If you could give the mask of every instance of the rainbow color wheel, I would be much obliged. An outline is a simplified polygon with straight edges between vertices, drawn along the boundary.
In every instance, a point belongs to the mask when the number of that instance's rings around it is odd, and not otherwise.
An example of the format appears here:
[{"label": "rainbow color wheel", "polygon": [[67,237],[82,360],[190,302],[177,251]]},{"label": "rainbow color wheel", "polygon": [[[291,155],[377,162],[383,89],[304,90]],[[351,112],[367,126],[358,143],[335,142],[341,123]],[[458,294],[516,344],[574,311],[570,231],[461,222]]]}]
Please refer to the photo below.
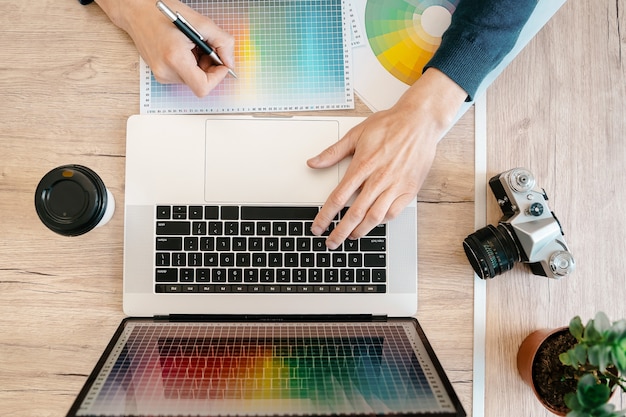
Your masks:
[{"label": "rainbow color wheel", "polygon": [[433,55],[441,42],[441,36],[450,24],[451,17],[457,5],[459,0],[367,0],[365,12],[365,28],[370,47],[380,63],[393,76],[404,83],[411,85],[421,76],[423,68]]}]

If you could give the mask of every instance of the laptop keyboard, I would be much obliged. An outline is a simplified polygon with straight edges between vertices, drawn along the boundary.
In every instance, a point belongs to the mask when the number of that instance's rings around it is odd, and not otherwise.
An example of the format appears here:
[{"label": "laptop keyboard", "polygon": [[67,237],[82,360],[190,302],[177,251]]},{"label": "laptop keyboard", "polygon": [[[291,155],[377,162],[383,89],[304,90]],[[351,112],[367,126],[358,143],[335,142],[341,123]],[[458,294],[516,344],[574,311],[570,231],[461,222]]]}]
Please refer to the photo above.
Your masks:
[{"label": "laptop keyboard", "polygon": [[[157,206],[155,224],[155,292],[160,293],[349,293],[378,293],[386,291],[387,241],[387,225],[379,225],[363,238],[355,240],[346,240],[338,249],[330,251],[325,246],[325,237],[314,236],[309,230],[320,207],[212,206]],[[324,234],[329,234],[340,219],[342,211]]]}]

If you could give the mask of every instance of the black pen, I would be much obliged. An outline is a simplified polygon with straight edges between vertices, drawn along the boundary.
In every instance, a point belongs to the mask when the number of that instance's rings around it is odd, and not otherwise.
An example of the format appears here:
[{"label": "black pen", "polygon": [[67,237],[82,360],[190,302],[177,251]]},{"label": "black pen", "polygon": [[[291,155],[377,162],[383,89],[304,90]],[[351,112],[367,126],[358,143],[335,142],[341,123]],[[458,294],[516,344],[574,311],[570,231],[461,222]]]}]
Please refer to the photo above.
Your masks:
[{"label": "black pen", "polygon": [[[216,53],[205,41],[202,35],[178,12],[174,12],[164,3],[160,0],[156,1],[156,7],[168,17],[180,31],[184,34],[207,55],[216,65],[225,65]],[[237,76],[231,68],[228,69],[229,74],[235,78],[237,78]]]}]

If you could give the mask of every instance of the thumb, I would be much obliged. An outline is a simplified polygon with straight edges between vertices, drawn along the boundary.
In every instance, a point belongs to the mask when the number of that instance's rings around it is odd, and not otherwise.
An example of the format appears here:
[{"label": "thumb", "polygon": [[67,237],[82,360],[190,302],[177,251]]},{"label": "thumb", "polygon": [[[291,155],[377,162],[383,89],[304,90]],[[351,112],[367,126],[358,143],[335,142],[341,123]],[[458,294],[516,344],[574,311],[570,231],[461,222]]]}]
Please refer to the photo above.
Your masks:
[{"label": "thumb", "polygon": [[354,153],[356,142],[352,137],[359,137],[353,134],[352,130],[336,143],[330,146],[317,155],[307,160],[307,165],[312,168],[326,168],[335,165],[345,158],[352,155]]}]

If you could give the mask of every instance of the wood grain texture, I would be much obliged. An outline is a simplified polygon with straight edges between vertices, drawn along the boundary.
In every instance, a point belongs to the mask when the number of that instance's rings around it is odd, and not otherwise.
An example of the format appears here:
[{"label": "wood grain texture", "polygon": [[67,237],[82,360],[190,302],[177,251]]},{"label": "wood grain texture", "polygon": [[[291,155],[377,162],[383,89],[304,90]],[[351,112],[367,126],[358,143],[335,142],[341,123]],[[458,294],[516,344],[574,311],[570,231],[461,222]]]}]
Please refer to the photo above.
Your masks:
[{"label": "wood grain texture", "polygon": [[[521,382],[515,368],[515,356],[522,339],[534,329],[567,325],[573,316],[580,315],[585,321],[602,309],[614,320],[626,317],[626,280],[623,268],[626,249],[626,217],[622,212],[626,200],[624,164],[626,160],[626,2],[621,0],[596,2],[569,0],[488,91],[488,167],[491,175],[516,166],[525,166],[531,170],[550,198],[551,207],[561,222],[568,244],[576,259],[577,271],[569,277],[559,281],[532,276],[521,266],[512,273],[488,283],[486,415],[536,416],[547,415],[535,400],[530,389]],[[492,197],[489,201],[489,219],[494,223],[501,214]]]},{"label": "wood grain texture", "polygon": [[[113,26],[97,6],[79,7],[75,1],[58,2],[43,0],[36,5],[18,0],[5,0],[0,7],[0,121],[0,416],[64,416],[121,319],[125,130],[126,118],[139,110],[138,55],[128,36]],[[574,313],[588,317],[600,308],[613,317],[624,316],[624,278],[621,270],[626,221],[620,210],[625,206],[624,175],[626,120],[624,81],[624,0],[600,2],[570,0],[488,91],[489,173],[494,174],[518,165],[530,167],[551,198],[550,204],[560,218],[578,265],[575,275],[559,282],[531,276],[523,267],[488,283],[486,416],[532,416],[544,415],[514,370],[514,357],[521,339],[534,328],[564,324]],[[472,407],[472,274],[460,245],[464,237],[473,231],[474,192],[473,163],[473,111],[468,112],[440,144],[435,163],[419,196],[419,319],[470,416]],[[63,238],[43,227],[34,210],[33,194],[40,177],[52,168],[65,163],[83,163],[99,173],[116,198],[117,210],[110,223],[79,238]],[[358,101],[356,110],[333,114],[366,115],[370,112]],[[489,220],[494,223],[500,216],[497,208],[490,199]]]}]

